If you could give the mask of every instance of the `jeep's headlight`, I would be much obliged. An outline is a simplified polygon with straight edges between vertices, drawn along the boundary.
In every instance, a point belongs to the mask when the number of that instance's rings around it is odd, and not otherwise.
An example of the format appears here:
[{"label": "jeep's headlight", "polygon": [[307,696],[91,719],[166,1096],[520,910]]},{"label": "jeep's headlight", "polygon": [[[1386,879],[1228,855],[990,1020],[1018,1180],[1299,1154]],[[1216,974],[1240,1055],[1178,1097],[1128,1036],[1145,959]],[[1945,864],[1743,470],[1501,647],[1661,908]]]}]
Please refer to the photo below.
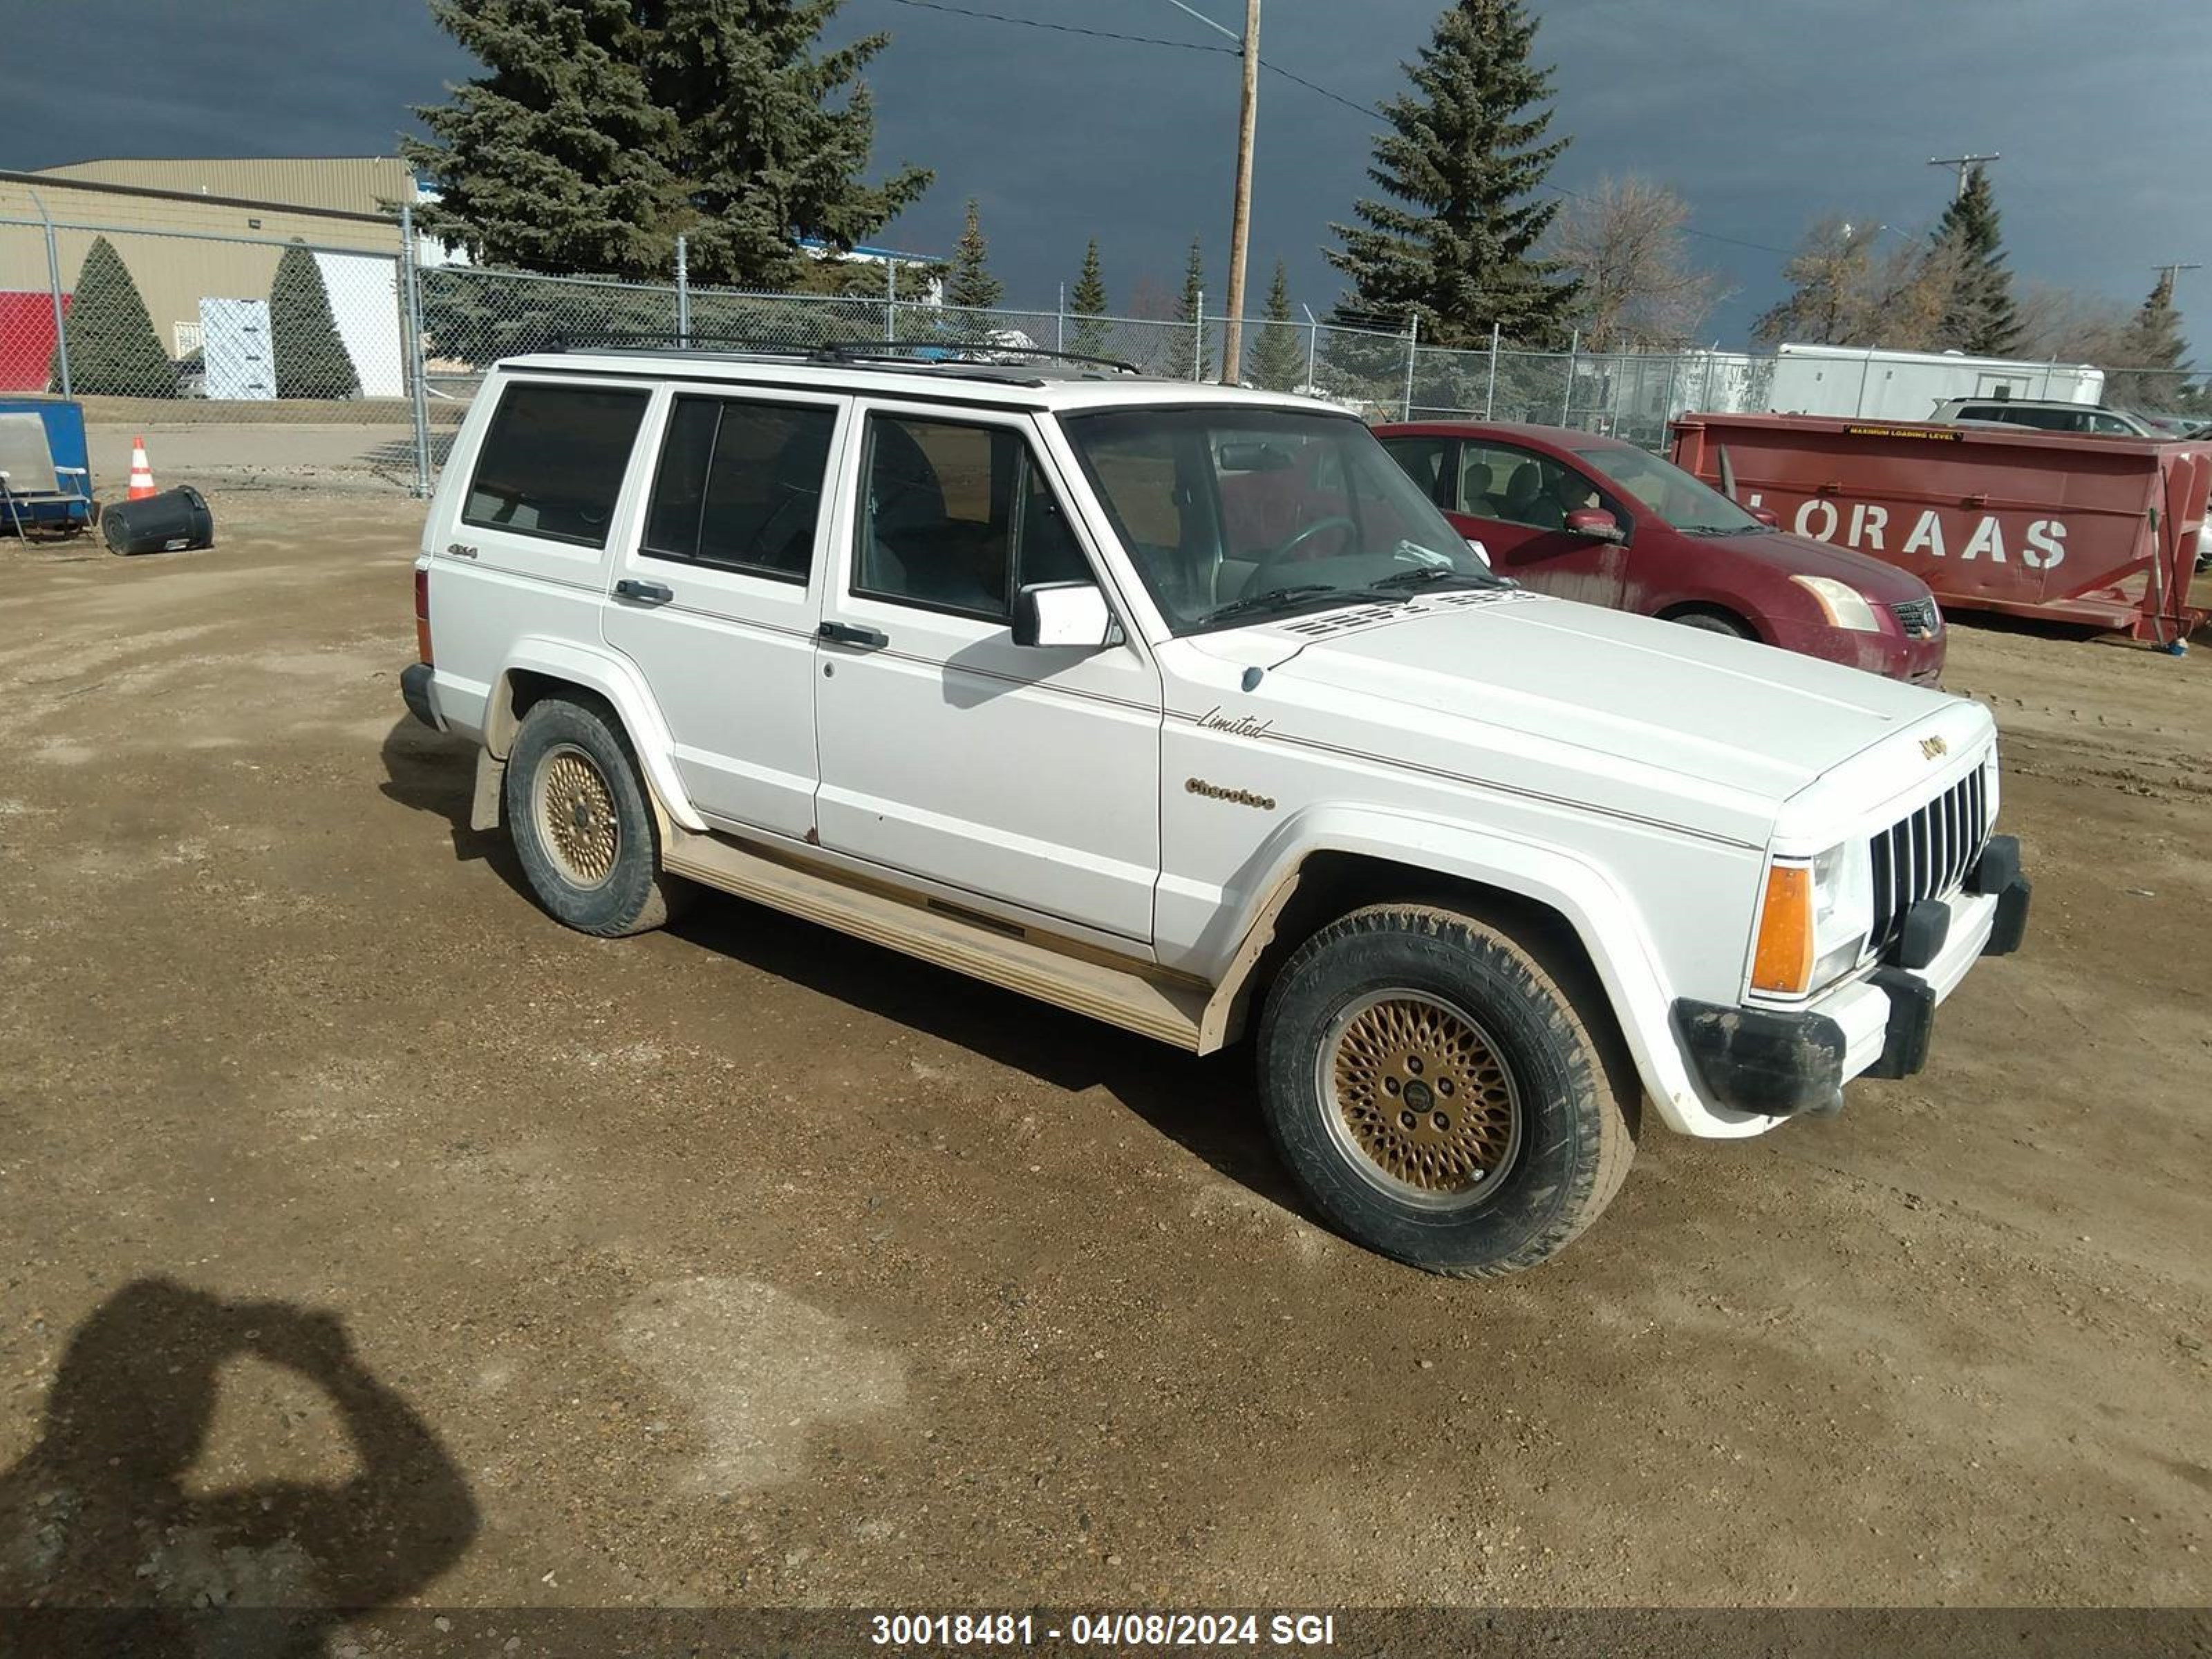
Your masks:
[{"label": "jeep's headlight", "polygon": [[1777,860],[1770,866],[1755,943],[1752,981],[1753,989],[1784,996],[1799,996],[1828,985],[1856,966],[1872,925],[1871,878],[1868,851],[1863,843],[1846,842],[1807,862]]},{"label": "jeep's headlight", "polygon": [[1875,609],[1859,591],[1838,580],[1797,573],[1790,579],[1812,595],[1832,625],[1851,631],[1881,631],[1881,623]]}]

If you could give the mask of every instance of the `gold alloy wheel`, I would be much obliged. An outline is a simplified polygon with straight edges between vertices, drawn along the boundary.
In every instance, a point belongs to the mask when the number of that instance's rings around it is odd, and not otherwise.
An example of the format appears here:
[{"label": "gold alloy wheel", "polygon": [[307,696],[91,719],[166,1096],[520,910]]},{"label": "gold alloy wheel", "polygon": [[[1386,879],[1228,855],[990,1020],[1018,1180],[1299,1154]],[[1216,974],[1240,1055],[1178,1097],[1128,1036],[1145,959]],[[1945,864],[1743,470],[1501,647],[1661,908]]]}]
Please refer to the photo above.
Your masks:
[{"label": "gold alloy wheel", "polygon": [[588,890],[602,886],[613,871],[621,850],[620,829],[611,791],[593,760],[583,749],[564,743],[550,750],[538,769],[533,787],[535,816],[539,841],[561,878],[574,887]]},{"label": "gold alloy wheel", "polygon": [[1520,1146],[1522,1112],[1514,1081],[1486,1032],[1465,1012],[1420,992],[1393,988],[1357,1000],[1336,1016],[1320,1048],[1318,1079],[1329,1133],[1370,1182],[1393,1196],[1428,1207],[1458,1207],[1480,1201],[1493,1190]]}]

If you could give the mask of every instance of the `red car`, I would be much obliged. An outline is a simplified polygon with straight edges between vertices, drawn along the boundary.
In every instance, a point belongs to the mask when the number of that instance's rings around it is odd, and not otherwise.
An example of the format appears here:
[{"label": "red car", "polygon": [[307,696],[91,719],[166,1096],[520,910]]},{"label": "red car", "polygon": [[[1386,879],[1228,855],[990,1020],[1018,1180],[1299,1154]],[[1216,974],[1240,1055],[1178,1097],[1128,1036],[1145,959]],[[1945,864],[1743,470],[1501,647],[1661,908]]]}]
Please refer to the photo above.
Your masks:
[{"label": "red car", "polygon": [[1748,511],[1664,459],[1614,438],[1540,426],[1417,422],[1376,427],[1376,437],[1465,536],[1483,545],[1492,568],[1534,590],[1745,637],[1894,678],[1930,685],[1939,682],[1947,646],[1942,617],[1929,587],[1916,576],[1874,557],[1777,531],[1772,514]]}]

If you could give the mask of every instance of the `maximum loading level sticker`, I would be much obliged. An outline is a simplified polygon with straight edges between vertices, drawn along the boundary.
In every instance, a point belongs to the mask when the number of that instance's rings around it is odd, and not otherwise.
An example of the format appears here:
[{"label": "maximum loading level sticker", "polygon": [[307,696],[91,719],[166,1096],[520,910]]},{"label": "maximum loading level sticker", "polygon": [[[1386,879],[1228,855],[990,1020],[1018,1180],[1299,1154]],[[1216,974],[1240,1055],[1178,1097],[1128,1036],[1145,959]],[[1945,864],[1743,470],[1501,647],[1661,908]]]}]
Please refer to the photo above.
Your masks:
[{"label": "maximum loading level sticker", "polygon": [[1849,424],[1844,428],[1846,435],[1916,439],[1931,441],[1959,442],[1964,434],[1954,429],[1934,427]]}]

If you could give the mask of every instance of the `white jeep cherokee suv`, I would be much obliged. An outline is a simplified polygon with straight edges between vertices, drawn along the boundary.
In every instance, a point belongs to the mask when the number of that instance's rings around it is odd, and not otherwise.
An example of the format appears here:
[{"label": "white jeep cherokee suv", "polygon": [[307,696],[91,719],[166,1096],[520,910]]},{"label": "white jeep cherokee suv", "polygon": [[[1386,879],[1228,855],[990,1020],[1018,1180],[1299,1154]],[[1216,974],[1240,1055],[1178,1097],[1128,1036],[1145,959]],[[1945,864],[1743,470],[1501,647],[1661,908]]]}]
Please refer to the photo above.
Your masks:
[{"label": "white jeep cherokee suv", "polygon": [[852,347],[784,355],[605,350],[517,357],[489,374],[452,448],[415,572],[421,662],[403,677],[416,715],[479,744],[474,823],[507,825],[536,895],[560,921],[604,936],[656,927],[699,885],[738,895],[1202,1054],[1252,1035],[1265,1117],[1314,1206],[1356,1241],[1426,1269],[1490,1274],[1545,1261],[1596,1217],[1626,1176],[1645,1100],[1677,1132],[1734,1138],[1838,1106],[1848,1079],[1906,1075],[1924,1063],[1936,1007],[1979,957],[2018,946],[2029,900],[2016,842],[1990,835],[1999,783],[1991,716],[1978,704],[1767,647],[1526,592],[1495,577],[1355,418],[1312,401],[1036,361],[924,362]]}]

